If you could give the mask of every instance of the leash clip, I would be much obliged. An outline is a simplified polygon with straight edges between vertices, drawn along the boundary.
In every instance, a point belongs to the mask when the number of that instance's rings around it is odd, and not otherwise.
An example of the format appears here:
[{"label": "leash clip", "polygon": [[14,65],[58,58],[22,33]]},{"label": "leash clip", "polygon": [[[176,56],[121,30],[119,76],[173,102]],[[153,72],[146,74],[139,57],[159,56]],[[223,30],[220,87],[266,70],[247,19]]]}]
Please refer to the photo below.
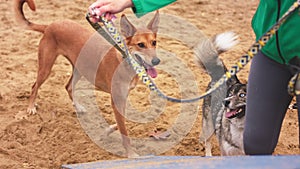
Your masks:
[{"label": "leash clip", "polygon": [[292,96],[300,95],[300,73],[296,73],[291,79],[289,82],[288,87],[288,93]]}]

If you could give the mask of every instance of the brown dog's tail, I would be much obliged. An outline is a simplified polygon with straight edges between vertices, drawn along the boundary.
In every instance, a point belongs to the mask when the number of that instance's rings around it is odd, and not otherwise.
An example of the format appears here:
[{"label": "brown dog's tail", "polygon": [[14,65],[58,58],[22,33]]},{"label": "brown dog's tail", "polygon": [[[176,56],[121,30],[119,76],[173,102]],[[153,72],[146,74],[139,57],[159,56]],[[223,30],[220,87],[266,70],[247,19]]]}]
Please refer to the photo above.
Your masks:
[{"label": "brown dog's tail", "polygon": [[33,23],[27,20],[25,16],[24,17],[23,7],[24,3],[27,3],[29,7],[32,11],[35,11],[36,8],[33,0],[14,0],[14,6],[15,16],[16,20],[20,25],[25,26],[26,29],[37,31],[43,33],[44,33],[44,31],[47,26],[48,25],[42,25]]},{"label": "brown dog's tail", "polygon": [[224,33],[218,34],[214,36],[214,37],[210,39],[206,39],[202,41],[197,45],[195,49],[196,57],[196,62],[200,67],[204,68],[211,77],[214,81],[214,79],[219,79],[220,77],[219,76],[224,74],[224,73],[227,69],[220,58],[219,59],[219,54],[220,54],[227,51],[238,43],[237,36],[235,33],[231,32],[226,32]]}]

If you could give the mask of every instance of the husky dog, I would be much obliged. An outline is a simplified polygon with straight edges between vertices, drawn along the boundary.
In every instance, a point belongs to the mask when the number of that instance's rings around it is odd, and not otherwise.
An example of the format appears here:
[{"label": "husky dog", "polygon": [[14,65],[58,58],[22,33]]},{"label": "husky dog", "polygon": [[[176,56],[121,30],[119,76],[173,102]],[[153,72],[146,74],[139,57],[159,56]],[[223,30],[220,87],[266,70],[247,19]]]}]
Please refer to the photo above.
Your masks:
[{"label": "husky dog", "polygon": [[[205,146],[206,156],[212,156],[211,151],[211,144],[210,142],[213,135],[215,133],[219,142],[221,155],[240,155],[244,154],[243,149],[242,137],[243,133],[245,109],[246,103],[246,85],[241,83],[236,76],[234,76],[217,90],[204,99],[202,109],[202,132],[200,138],[200,142],[204,142]],[[226,32],[217,35],[210,39],[207,39],[198,44],[196,51],[196,60],[199,65],[205,69],[212,79],[208,85],[207,90],[211,88],[227,70],[227,68],[219,57],[219,54],[225,52],[238,43],[236,34],[230,32]]]},{"label": "husky dog", "polygon": [[216,120],[216,134],[218,138],[220,147],[221,155],[244,155],[243,142],[244,121],[245,117],[246,97],[246,84],[238,82],[228,88],[227,95],[224,101],[224,105],[220,111]]}]

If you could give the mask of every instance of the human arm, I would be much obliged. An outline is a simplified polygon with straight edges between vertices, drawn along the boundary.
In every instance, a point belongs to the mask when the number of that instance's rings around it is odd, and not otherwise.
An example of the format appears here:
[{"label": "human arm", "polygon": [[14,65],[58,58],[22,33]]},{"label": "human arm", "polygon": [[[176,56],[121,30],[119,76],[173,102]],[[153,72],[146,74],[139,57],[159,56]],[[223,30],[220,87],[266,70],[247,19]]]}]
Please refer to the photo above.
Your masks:
[{"label": "human arm", "polygon": [[89,12],[92,16],[90,21],[97,22],[97,16],[101,16],[104,14],[107,19],[112,19],[114,15],[118,13],[123,11],[124,9],[132,7],[133,12],[137,15],[135,16],[140,17],[148,13],[161,8],[167,5],[176,1],[177,0],[98,0],[91,4],[89,8]]},{"label": "human arm", "polygon": [[137,17],[140,17],[148,13],[161,8],[172,3],[176,1],[177,0],[132,0],[133,5],[132,9],[133,11]]}]

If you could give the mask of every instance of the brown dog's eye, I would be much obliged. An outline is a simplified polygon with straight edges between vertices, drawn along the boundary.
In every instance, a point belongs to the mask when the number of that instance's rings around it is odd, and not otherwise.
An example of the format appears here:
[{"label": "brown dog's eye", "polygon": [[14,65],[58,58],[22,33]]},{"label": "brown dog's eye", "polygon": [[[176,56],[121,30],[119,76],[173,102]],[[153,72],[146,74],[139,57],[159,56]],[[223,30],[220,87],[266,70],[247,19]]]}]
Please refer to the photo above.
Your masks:
[{"label": "brown dog's eye", "polygon": [[137,45],[141,48],[145,48],[145,44],[143,43],[138,43]]},{"label": "brown dog's eye", "polygon": [[156,41],[153,41],[152,44],[152,46],[156,46]]}]

